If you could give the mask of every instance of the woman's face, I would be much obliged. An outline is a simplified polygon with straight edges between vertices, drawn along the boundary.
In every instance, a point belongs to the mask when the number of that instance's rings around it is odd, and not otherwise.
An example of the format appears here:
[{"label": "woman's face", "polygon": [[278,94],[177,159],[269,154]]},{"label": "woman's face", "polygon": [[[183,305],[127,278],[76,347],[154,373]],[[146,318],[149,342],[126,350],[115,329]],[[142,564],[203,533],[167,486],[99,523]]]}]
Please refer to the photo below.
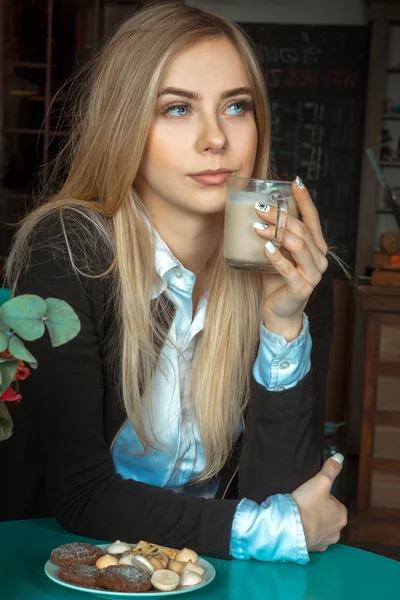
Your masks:
[{"label": "woman's face", "polygon": [[[145,155],[138,181],[139,195],[152,213],[153,210],[206,215],[223,211],[225,203],[225,182],[230,173],[244,177],[252,176],[257,146],[257,135],[249,79],[239,54],[227,39],[210,41],[205,40],[181,52],[171,62],[160,87],[155,117],[149,136]],[[204,171],[222,170],[226,173],[203,175],[195,175]]]}]

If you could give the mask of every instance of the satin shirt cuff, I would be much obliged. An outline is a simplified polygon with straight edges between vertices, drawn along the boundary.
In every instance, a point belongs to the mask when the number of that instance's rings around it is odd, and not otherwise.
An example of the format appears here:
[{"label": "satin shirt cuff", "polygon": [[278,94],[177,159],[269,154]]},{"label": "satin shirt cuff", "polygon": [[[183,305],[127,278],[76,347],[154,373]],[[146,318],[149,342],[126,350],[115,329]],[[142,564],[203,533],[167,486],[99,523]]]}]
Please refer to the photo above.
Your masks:
[{"label": "satin shirt cuff", "polygon": [[253,375],[256,381],[270,391],[280,391],[296,386],[298,382],[306,376],[310,370],[311,366],[311,354],[312,342],[309,330],[309,323],[307,315],[303,312],[303,327],[299,336],[291,342],[287,342],[283,336],[269,332],[261,321],[260,330],[260,342],[257,356],[253,369]]},{"label": "satin shirt cuff", "polygon": [[307,549],[306,541],[299,511],[296,503],[290,494],[275,494],[259,505],[252,500],[244,499],[237,506],[232,527],[230,547],[230,553],[233,558],[245,560],[254,559],[267,562],[291,562],[299,564],[307,564],[310,560]]}]

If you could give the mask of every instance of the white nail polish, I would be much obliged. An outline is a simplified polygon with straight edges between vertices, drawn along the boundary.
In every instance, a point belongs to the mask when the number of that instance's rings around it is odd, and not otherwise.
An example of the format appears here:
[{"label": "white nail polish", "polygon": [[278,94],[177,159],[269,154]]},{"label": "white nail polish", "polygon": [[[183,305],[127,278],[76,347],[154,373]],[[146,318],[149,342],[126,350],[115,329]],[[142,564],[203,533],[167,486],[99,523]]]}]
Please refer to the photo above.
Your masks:
[{"label": "white nail polish", "polygon": [[265,203],[261,202],[257,202],[255,206],[255,209],[263,212],[269,212],[271,208],[271,206]]},{"label": "white nail polish", "polygon": [[299,176],[298,177],[297,175],[295,180],[297,185],[300,190],[302,190],[306,187],[305,186],[302,180]]},{"label": "white nail polish", "polygon": [[271,254],[274,254],[276,251],[276,247],[271,243],[273,242],[268,241],[265,245],[266,250]]},{"label": "white nail polish", "polygon": [[260,231],[264,230],[268,228],[268,224],[264,223],[256,222],[253,223],[253,228]]},{"label": "white nail polish", "polygon": [[344,457],[343,455],[339,453],[335,453],[331,458],[341,465],[344,461]]}]

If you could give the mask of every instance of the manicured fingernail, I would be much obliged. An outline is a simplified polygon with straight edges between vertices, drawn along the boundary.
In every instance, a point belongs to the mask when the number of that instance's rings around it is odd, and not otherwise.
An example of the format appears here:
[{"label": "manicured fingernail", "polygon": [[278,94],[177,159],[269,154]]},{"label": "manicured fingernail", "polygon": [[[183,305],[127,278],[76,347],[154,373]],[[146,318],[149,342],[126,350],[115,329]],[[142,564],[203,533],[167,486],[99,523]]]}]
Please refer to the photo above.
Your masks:
[{"label": "manicured fingernail", "polygon": [[268,224],[266,223],[254,222],[253,224],[253,228],[260,231],[264,230],[268,228]]},{"label": "manicured fingernail", "polygon": [[271,207],[270,205],[265,203],[259,202],[257,202],[255,206],[255,209],[263,212],[269,212]]},{"label": "manicured fingernail", "polygon": [[339,453],[335,453],[331,458],[341,465],[344,461],[344,457],[343,455]]},{"label": "manicured fingernail", "polygon": [[266,250],[271,254],[274,254],[276,251],[276,247],[274,246],[272,242],[268,241],[265,245]]},{"label": "manicured fingernail", "polygon": [[305,188],[305,186],[302,180],[299,176],[298,177],[297,175],[295,180],[297,185],[300,190],[301,188],[301,190]]}]

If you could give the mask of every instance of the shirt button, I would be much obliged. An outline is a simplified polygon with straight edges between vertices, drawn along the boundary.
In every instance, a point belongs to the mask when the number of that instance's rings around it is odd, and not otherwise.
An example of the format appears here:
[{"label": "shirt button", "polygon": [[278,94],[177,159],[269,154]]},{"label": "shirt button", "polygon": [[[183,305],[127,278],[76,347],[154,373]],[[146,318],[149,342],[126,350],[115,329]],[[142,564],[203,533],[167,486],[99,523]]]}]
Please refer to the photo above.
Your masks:
[{"label": "shirt button", "polygon": [[275,391],[282,391],[286,389],[284,386],[277,386],[275,389]]},{"label": "shirt button", "polygon": [[283,370],[287,370],[290,366],[290,362],[286,360],[280,361],[279,368]]},{"label": "shirt button", "polygon": [[179,268],[178,268],[175,273],[175,276],[179,279],[181,279],[183,277],[183,273],[181,269]]}]

